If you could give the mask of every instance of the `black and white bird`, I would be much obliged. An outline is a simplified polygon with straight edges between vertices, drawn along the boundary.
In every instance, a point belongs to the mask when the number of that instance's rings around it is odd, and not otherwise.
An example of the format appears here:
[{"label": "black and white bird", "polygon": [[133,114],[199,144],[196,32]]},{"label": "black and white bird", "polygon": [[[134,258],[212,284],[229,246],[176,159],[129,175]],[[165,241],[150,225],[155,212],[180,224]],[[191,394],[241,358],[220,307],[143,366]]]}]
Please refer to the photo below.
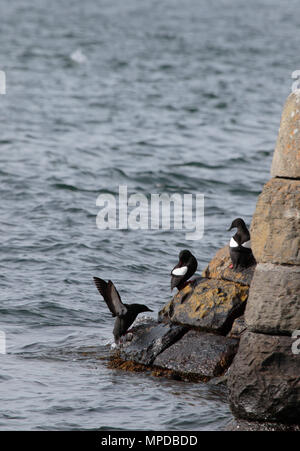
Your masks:
[{"label": "black and white bird", "polygon": [[197,260],[189,250],[182,250],[179,254],[179,261],[176,266],[172,269],[171,274],[171,291],[175,286],[179,291],[185,286],[190,277],[194,274],[197,269],[198,264]]},{"label": "black and white bird", "polygon": [[146,305],[138,304],[128,304],[122,303],[121,298],[115,286],[112,281],[105,282],[105,281],[97,277],[94,277],[94,282],[99,292],[104,299],[108,307],[111,312],[113,317],[117,317],[116,318],[113,331],[114,338],[116,343],[118,343],[121,337],[126,334],[129,328],[135,320],[138,314],[142,312],[153,312]]},{"label": "black and white bird", "polygon": [[255,259],[252,252],[251,247],[250,233],[243,219],[237,217],[232,223],[228,231],[232,230],[233,228],[237,228],[237,232],[235,234],[231,239],[229,244],[230,256],[232,261],[233,269],[235,270],[239,268],[243,269],[248,267],[255,263]]}]

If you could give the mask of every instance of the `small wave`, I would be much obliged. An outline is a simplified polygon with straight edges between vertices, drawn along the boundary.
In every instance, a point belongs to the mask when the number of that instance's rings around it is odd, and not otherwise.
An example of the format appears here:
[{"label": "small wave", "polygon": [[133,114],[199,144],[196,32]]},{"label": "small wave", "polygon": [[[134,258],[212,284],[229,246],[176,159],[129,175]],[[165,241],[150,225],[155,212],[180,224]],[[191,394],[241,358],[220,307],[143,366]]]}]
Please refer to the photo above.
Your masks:
[{"label": "small wave", "polygon": [[223,164],[219,164],[217,165],[213,164],[209,164],[197,161],[190,161],[192,162],[181,163],[183,164],[178,163],[174,164],[171,164],[170,167],[192,167],[210,169],[214,169],[212,170],[218,169],[222,169],[227,167],[227,165]]},{"label": "small wave", "polygon": [[52,187],[62,190],[72,191],[87,192],[91,192],[98,193],[98,190],[94,189],[86,189],[74,186],[74,185],[63,183],[54,183],[56,184],[52,184]]},{"label": "small wave", "polygon": [[0,373],[0,382],[9,381],[7,380],[12,380],[13,378],[12,376],[2,375]]},{"label": "small wave", "polygon": [[75,62],[79,64],[85,63],[87,61],[87,57],[86,56],[82,51],[80,48],[78,48],[70,54],[70,59]]}]

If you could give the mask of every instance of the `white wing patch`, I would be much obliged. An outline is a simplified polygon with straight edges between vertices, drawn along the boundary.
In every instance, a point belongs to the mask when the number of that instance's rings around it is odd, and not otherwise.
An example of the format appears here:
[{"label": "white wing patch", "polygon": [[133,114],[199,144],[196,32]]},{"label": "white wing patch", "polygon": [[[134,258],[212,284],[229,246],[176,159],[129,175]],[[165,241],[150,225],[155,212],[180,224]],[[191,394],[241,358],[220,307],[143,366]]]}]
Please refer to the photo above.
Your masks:
[{"label": "white wing patch", "polygon": [[233,237],[232,237],[230,241],[230,242],[229,246],[232,247],[238,247],[238,243],[235,241]]},{"label": "white wing patch", "polygon": [[249,240],[245,242],[242,244],[243,247],[251,249],[251,240]]},{"label": "white wing patch", "polygon": [[172,275],[178,276],[182,276],[186,274],[188,269],[188,267],[186,266],[181,267],[177,268],[172,271]]}]

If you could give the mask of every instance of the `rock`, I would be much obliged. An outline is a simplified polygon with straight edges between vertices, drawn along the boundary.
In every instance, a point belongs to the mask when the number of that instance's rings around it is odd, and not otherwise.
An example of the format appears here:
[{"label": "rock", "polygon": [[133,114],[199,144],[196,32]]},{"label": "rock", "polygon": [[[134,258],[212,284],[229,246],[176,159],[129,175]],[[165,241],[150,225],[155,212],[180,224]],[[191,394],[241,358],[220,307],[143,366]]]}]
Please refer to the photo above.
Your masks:
[{"label": "rock", "polygon": [[238,352],[228,373],[228,385],[230,392],[230,403],[233,413],[241,419],[263,421],[275,421],[292,424],[299,422],[300,414],[300,359],[298,355],[292,353],[292,341],[290,337],[282,336],[273,336],[246,331],[241,338]]},{"label": "rock", "polygon": [[287,100],[283,110],[277,142],[272,164],[271,173],[273,177],[300,178],[300,91],[298,90],[290,94]]},{"label": "rock", "polygon": [[120,348],[117,356],[124,360],[130,360],[145,365],[151,365],[155,358],[160,353],[183,336],[187,329],[184,327],[171,324],[158,323],[151,321],[147,323],[139,325],[131,329],[133,336],[132,340],[129,342],[125,342]]},{"label": "rock", "polygon": [[258,199],[250,230],[252,250],[257,263],[251,284],[245,315],[246,329],[241,335],[239,349],[231,367],[228,371],[228,387],[230,391],[230,404],[234,415],[238,417],[232,430],[296,430],[294,425],[299,423],[300,413],[300,358],[296,352],[297,344],[294,337],[289,336],[300,327],[300,163],[300,89],[288,97],[282,116],[280,128],[272,165],[272,178],[264,187]]},{"label": "rock", "polygon": [[255,271],[251,286],[245,314],[246,324],[250,331],[272,334],[287,334],[291,335],[293,331],[300,328],[300,266],[284,266],[268,263],[264,264],[258,264]]},{"label": "rock", "polygon": [[206,268],[202,273],[202,276],[206,278],[218,279],[230,281],[245,285],[250,285],[255,267],[255,264],[247,268],[242,271],[235,271],[229,268],[232,262],[230,257],[229,250],[229,246],[226,246],[219,250]]},{"label": "rock", "polygon": [[270,180],[264,187],[262,192],[258,199],[251,226],[251,235],[252,249],[257,262],[266,263],[300,265],[300,180],[275,179]]},{"label": "rock", "polygon": [[245,331],[247,326],[246,325],[244,315],[234,320],[232,327],[228,335],[228,337],[233,338],[240,338],[241,334]]},{"label": "rock", "polygon": [[228,368],[223,375],[214,377],[207,382],[208,384],[208,386],[223,386],[227,387],[228,374]]},{"label": "rock", "polygon": [[174,297],[159,313],[159,319],[165,321],[170,321],[177,324],[186,325],[207,331],[211,331],[226,335],[231,328],[234,319],[243,314],[245,307],[249,289],[247,286],[241,285],[231,282],[214,279],[203,279],[194,287],[188,285],[177,293]]},{"label": "rock", "polygon": [[300,431],[300,424],[289,425],[280,423],[264,422],[249,421],[238,419],[234,419],[226,426],[225,430],[228,431],[283,431],[287,432],[288,431]]},{"label": "rock", "polygon": [[238,340],[230,339],[225,337],[198,331],[190,330],[178,341],[169,347],[155,358],[153,365],[174,371],[180,374],[184,374],[206,380],[221,374],[228,368],[237,350]]}]

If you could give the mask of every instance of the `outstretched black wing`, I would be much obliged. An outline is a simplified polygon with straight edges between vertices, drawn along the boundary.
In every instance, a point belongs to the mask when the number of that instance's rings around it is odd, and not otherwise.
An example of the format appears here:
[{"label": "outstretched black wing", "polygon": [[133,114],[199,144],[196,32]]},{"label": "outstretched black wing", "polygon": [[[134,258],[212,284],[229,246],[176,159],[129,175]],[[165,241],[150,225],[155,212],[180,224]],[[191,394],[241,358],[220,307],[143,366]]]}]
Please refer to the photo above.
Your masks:
[{"label": "outstretched black wing", "polygon": [[104,280],[94,276],[94,282],[100,294],[101,294],[113,316],[124,316],[127,312],[127,308],[122,302],[119,294],[117,290],[112,281],[105,282]]}]

